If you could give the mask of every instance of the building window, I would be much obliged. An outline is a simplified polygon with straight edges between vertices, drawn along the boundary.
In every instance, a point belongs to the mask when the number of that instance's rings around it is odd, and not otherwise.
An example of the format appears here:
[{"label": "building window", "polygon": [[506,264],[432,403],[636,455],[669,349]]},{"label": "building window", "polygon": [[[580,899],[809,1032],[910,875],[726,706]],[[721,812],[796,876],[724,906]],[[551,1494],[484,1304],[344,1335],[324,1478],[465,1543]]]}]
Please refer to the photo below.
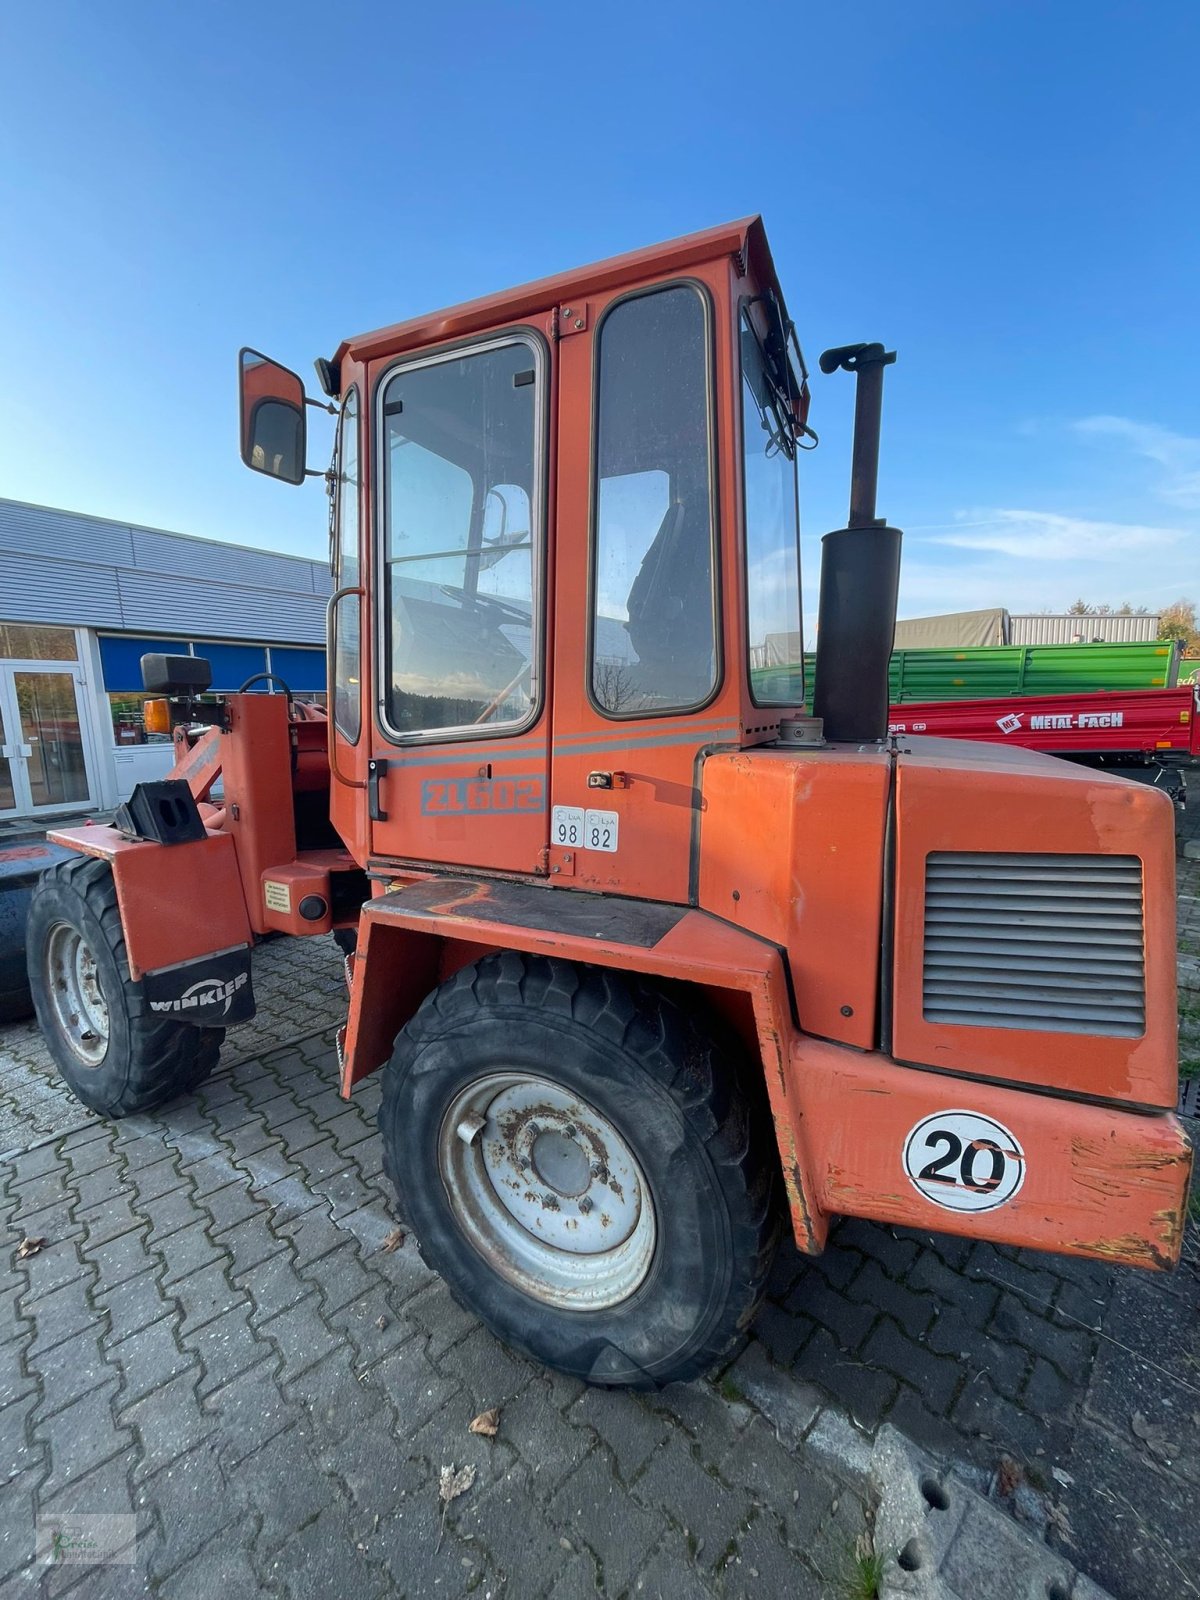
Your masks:
[{"label": "building window", "polygon": [[796,461],[791,421],[770,374],[761,346],[745,313],[741,322],[743,508],[745,533],[748,637],[751,693],[756,705],[803,705],[804,683]]},{"label": "building window", "polygon": [[[340,423],[337,456],[336,521],[337,547],[335,585],[340,588],[359,585],[359,499],[360,491],[357,388],[347,394]],[[357,595],[346,595],[338,602],[336,619],[336,659],[333,664],[335,725],[340,733],[352,744],[357,743],[361,731],[360,630],[361,598]]]},{"label": "building window", "polygon": [[604,318],[598,336],[592,694],[600,709],[613,716],[649,715],[698,707],[712,697],[718,678],[711,467],[709,318],[706,301],[695,287],[676,285],[619,302]]},{"label": "building window", "polygon": [[[101,635],[99,641],[103,677],[112,719],[114,742],[119,746],[170,741],[170,735],[145,734],[141,712],[146,700],[161,697],[149,694],[142,688],[141,657],[146,654],[198,655],[209,661],[212,668],[212,689],[199,699],[211,702],[221,695],[237,692],[250,677],[267,672],[276,673],[296,696],[321,705],[325,704],[325,652],[319,648],[166,638],[142,638],[126,635]],[[265,680],[255,684],[251,692],[283,692],[278,684]]]},{"label": "building window", "polygon": [[41,661],[60,660],[78,660],[75,629],[46,626],[0,623],[0,659]]},{"label": "building window", "polygon": [[385,580],[383,701],[386,724],[395,734],[509,729],[526,724],[536,712],[539,639],[535,593],[539,564],[533,556],[540,543],[540,355],[533,342],[521,338],[420,363],[395,372],[382,394]]}]

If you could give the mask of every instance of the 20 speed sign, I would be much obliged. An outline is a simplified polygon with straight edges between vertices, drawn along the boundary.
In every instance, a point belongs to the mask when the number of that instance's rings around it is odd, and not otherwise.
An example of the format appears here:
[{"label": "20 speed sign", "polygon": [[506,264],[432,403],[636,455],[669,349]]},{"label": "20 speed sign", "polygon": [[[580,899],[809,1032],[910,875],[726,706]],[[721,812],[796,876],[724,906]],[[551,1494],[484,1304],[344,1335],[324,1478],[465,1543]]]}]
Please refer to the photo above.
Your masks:
[{"label": "20 speed sign", "polygon": [[904,1145],[903,1160],[906,1174],[921,1194],[940,1207],[959,1212],[979,1212],[994,1209],[1010,1200],[1020,1190],[1025,1174],[1025,1155],[1018,1141],[1006,1127],[981,1114],[959,1109],[940,1112],[922,1120],[910,1132]]}]

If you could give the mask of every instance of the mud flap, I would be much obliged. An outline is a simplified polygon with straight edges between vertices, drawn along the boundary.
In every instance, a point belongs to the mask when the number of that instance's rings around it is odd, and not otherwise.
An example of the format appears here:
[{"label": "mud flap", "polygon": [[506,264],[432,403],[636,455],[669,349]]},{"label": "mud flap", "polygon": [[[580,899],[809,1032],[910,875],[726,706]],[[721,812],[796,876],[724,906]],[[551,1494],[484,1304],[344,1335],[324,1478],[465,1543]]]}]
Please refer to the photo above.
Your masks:
[{"label": "mud flap", "polygon": [[204,1027],[223,1027],[250,1020],[257,1013],[252,984],[250,947],[246,946],[143,974],[142,981],[144,992],[152,1011],[159,1016]]}]

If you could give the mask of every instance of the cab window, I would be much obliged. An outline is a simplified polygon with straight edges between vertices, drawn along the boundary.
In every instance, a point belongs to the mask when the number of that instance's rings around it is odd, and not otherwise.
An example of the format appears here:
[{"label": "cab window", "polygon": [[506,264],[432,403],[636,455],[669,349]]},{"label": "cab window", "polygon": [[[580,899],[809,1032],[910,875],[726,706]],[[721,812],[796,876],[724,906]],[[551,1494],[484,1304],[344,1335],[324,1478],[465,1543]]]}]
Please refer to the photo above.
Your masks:
[{"label": "cab window", "polygon": [[603,319],[598,333],[591,683],[594,703],[609,716],[642,716],[699,707],[713,695],[718,679],[711,460],[709,317],[706,299],[691,285],[674,285],[616,303]]},{"label": "cab window", "polygon": [[799,706],[805,701],[800,586],[798,507],[794,434],[785,401],[776,390],[761,345],[745,313],[741,322],[743,507],[747,571],[747,616],[751,694],[756,704]]},{"label": "cab window", "polygon": [[540,364],[536,348],[525,340],[513,340],[399,369],[383,387],[384,597],[384,711],[386,727],[395,735],[510,728],[529,722],[536,710],[538,630],[535,624],[535,517],[539,450]]},{"label": "cab window", "polygon": [[[359,495],[360,487],[357,389],[349,390],[340,419],[337,452],[335,515],[336,559],[335,579],[337,588],[358,586],[360,579],[359,552]],[[338,601],[336,620],[336,653],[333,665],[335,727],[349,743],[357,743],[361,731],[360,596],[347,594]]]}]

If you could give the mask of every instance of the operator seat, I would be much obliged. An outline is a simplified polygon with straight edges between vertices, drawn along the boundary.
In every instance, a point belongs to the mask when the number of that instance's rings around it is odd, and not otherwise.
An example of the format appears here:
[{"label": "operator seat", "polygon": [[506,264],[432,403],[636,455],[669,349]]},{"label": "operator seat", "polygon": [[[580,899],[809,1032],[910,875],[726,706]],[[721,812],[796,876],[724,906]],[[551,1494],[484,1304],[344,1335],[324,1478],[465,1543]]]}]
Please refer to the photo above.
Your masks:
[{"label": "operator seat", "polygon": [[627,601],[628,621],[624,624],[639,663],[635,673],[640,691],[650,703],[689,704],[703,699],[712,685],[711,558],[707,516],[700,527],[695,511],[680,497],[670,504],[631,586]]}]

